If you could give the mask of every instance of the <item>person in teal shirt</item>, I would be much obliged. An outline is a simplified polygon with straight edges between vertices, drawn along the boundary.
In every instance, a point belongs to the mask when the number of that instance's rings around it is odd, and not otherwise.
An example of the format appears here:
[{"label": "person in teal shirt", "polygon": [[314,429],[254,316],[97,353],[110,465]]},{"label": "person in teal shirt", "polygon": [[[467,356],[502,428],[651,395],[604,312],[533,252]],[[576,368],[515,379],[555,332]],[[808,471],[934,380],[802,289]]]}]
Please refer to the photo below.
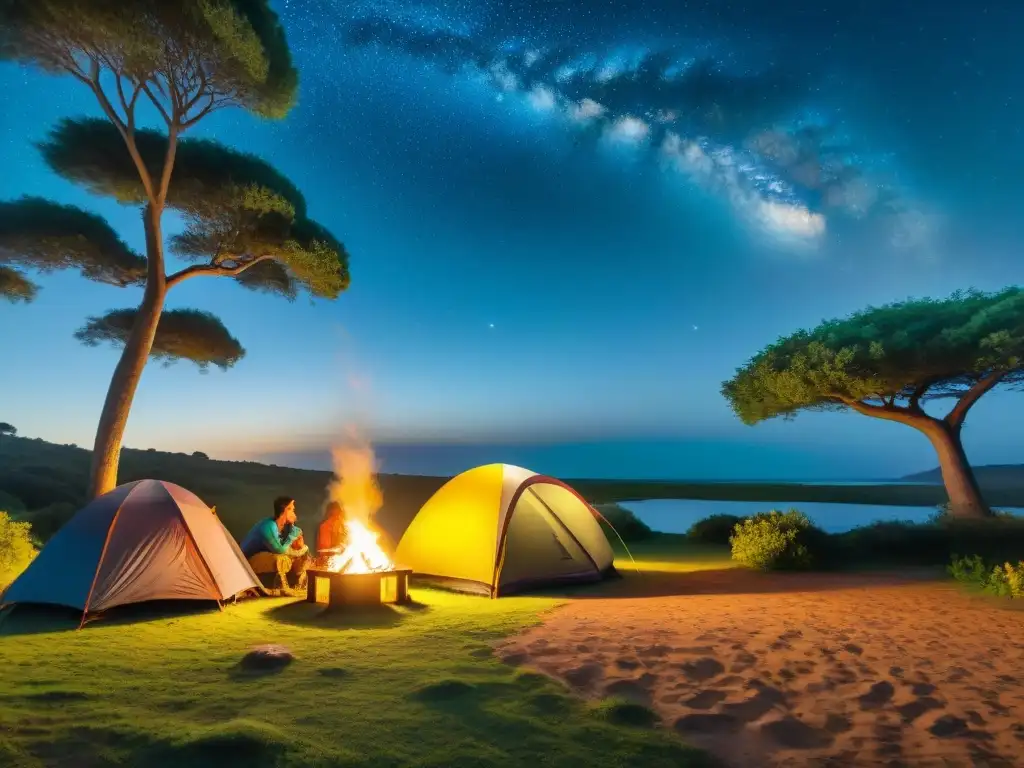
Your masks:
[{"label": "person in teal shirt", "polygon": [[281,577],[282,586],[288,587],[288,575],[292,576],[296,588],[303,588],[309,563],[309,550],[305,544],[302,530],[298,525],[294,498],[283,496],[274,500],[274,515],[257,522],[240,543],[240,548],[256,573],[274,573]]}]

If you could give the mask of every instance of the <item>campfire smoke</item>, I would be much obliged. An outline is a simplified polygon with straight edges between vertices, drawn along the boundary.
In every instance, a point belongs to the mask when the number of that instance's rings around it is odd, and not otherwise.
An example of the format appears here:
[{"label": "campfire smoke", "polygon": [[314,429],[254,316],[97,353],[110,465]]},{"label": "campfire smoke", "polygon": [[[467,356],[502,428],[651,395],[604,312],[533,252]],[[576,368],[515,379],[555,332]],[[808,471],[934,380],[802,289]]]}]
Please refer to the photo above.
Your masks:
[{"label": "campfire smoke", "polygon": [[384,501],[376,477],[376,460],[372,447],[355,429],[349,429],[347,440],[332,451],[334,478],[328,487],[328,500],[340,503],[345,513],[345,524],[348,542],[340,552],[321,553],[328,555],[327,570],[346,573],[364,573],[393,569],[393,564],[378,543],[379,533],[374,530],[374,516]]}]

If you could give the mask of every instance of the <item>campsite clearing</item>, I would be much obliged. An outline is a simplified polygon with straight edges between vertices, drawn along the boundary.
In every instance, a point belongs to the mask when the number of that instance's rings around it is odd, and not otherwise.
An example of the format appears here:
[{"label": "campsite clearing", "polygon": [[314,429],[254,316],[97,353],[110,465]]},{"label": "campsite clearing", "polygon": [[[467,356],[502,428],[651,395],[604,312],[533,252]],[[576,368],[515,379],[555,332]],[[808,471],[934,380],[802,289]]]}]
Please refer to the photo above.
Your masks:
[{"label": "campsite clearing", "polygon": [[546,615],[543,622],[499,643],[499,653],[508,664],[548,673],[594,701],[613,694],[653,710],[688,742],[704,748],[734,768],[775,768],[783,766],[975,765],[1005,768],[1018,764],[1024,741],[1024,702],[1019,673],[1024,664],[1024,613],[1013,602],[970,595],[929,570],[872,571],[817,573],[762,573],[736,568],[684,573],[666,563],[621,582],[614,592],[581,596]]},{"label": "campsite clearing", "polygon": [[[492,766],[533,764],[542,755],[553,766],[620,766],[638,761],[647,766],[701,766],[710,762],[668,730],[650,728],[651,712],[624,702],[586,702],[543,675],[515,669],[492,657],[492,646],[503,637],[536,623],[541,614],[562,602],[557,597],[509,597],[501,600],[413,588],[414,607],[385,607],[368,613],[321,616],[318,607],[291,599],[255,600],[199,613],[185,605],[169,615],[149,606],[126,607],[76,632],[77,616],[27,607],[17,609],[0,627],[0,764],[29,768],[57,765],[72,754],[81,765],[218,766],[243,758],[247,766]],[[239,661],[253,646],[275,643],[289,648],[297,659],[281,671],[260,675],[241,671]],[[615,587],[615,582],[576,589],[573,594],[594,595]],[[690,567],[714,567],[717,559],[702,555]]]}]

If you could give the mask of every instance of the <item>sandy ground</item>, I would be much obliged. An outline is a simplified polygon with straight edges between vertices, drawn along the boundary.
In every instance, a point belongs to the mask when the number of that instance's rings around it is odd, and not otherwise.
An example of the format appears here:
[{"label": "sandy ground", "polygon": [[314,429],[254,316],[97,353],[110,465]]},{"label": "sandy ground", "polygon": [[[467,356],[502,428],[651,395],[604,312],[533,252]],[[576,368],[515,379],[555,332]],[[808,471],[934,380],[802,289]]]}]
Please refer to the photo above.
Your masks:
[{"label": "sandy ground", "polygon": [[960,593],[955,586],[905,575],[763,575],[740,571],[720,570],[681,574],[649,574],[625,579],[612,595],[583,595],[548,615],[543,624],[502,642],[496,651],[508,664],[529,666],[561,679],[585,696],[622,696],[650,706],[690,743],[704,747],[731,766],[1024,766],[1024,613]]}]

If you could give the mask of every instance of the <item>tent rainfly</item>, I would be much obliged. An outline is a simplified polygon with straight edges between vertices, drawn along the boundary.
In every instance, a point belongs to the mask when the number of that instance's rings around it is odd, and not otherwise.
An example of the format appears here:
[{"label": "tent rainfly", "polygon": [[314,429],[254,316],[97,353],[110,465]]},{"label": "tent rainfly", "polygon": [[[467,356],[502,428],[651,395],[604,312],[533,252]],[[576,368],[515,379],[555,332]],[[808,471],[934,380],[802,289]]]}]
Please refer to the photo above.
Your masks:
[{"label": "tent rainfly", "polygon": [[33,603],[65,606],[82,611],[82,624],[88,616],[116,606],[155,600],[208,600],[220,602],[261,585],[233,538],[215,514],[195,494],[173,483],[155,480],[142,480],[121,485],[82,508],[54,535],[28,567],[0,597],[0,606]]},{"label": "tent rainfly", "polygon": [[597,514],[577,492],[561,481],[513,465],[493,464],[469,470],[451,479],[426,502],[400,540],[393,560],[402,567],[413,569],[415,575],[451,588],[495,597],[559,584],[594,582],[614,573],[612,549],[598,521]]}]

